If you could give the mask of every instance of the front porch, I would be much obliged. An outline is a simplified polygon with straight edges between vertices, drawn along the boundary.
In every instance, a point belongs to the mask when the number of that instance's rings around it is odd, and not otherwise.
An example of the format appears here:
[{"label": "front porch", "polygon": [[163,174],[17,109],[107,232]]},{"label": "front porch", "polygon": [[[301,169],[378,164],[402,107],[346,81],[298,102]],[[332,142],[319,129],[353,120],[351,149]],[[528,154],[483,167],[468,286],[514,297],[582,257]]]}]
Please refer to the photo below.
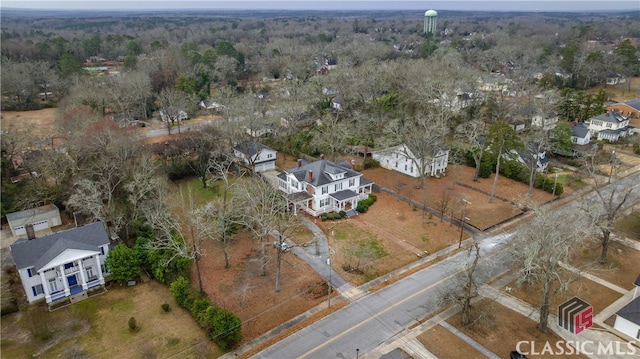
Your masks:
[{"label": "front porch", "polygon": [[39,273],[46,302],[51,305],[57,302],[70,300],[72,302],[87,298],[86,292],[100,287],[104,287],[105,283],[102,266],[98,257],[98,253],[76,252],[76,256],[71,256],[54,261],[48,266],[41,269]]}]

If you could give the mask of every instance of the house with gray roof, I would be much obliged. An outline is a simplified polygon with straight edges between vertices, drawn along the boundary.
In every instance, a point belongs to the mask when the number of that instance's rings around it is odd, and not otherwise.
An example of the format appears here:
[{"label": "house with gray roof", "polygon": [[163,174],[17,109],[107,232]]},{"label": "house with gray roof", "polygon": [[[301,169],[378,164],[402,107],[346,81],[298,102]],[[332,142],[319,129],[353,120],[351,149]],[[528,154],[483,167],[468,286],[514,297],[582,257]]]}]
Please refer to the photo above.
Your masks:
[{"label": "house with gray roof", "polygon": [[591,130],[584,124],[579,122],[572,125],[572,132],[571,139],[574,144],[581,145],[585,145],[589,144],[591,137]]},{"label": "house with gray roof", "polygon": [[275,169],[276,158],[277,152],[271,148],[258,142],[252,141],[247,141],[234,146],[234,155],[241,160],[245,165],[251,168],[255,172],[260,172]]},{"label": "house with gray roof", "polygon": [[598,140],[608,140],[611,142],[615,142],[624,137],[629,133],[633,133],[632,129],[629,126],[629,119],[616,111],[610,111],[606,113],[589,119],[586,122],[593,135],[597,137]]},{"label": "house with gray roof", "polygon": [[87,225],[35,238],[20,238],[10,245],[10,251],[19,274],[29,303],[44,299],[49,304],[60,301],[86,297],[87,291],[104,286],[106,269],[104,263],[109,250],[110,241],[106,228],[102,222],[95,222]]},{"label": "house with gray roof", "polygon": [[635,287],[632,300],[626,305],[616,312],[616,317],[613,328],[637,340],[640,340],[640,296],[637,289],[640,288],[640,277],[639,275],[634,283]]},{"label": "house with gray roof", "polygon": [[300,159],[297,166],[284,171],[278,175],[278,188],[286,194],[296,213],[298,208],[314,216],[318,216],[323,213],[345,211],[356,208],[358,201],[367,198],[372,191],[373,182],[363,178],[361,173],[355,171],[353,161],[350,163],[346,161],[336,163],[323,159],[310,163],[306,163]]}]

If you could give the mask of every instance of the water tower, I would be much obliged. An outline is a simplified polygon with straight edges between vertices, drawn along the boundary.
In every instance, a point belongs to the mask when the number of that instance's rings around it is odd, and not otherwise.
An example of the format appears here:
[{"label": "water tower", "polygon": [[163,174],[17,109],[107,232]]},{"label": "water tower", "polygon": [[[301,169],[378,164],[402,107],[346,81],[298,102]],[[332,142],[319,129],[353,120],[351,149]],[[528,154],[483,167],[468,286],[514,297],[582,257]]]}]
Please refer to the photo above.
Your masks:
[{"label": "water tower", "polygon": [[424,33],[435,33],[436,29],[437,13],[435,10],[429,10],[425,12],[424,19]]}]

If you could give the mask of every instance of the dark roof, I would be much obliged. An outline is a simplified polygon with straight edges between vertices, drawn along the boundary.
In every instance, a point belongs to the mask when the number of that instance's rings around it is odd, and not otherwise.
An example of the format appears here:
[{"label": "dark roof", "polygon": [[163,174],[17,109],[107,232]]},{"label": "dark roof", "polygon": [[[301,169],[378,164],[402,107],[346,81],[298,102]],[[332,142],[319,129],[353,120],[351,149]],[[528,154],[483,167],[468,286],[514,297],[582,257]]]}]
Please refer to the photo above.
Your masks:
[{"label": "dark roof", "polygon": [[341,201],[355,197],[359,196],[358,195],[357,193],[351,190],[343,190],[330,194],[330,197],[332,197],[339,201]]},{"label": "dark roof", "polygon": [[267,146],[257,142],[253,141],[246,141],[248,142],[241,143],[235,146],[234,149],[244,154],[249,156],[253,156],[263,150],[269,150],[274,151],[274,150]]},{"label": "dark roof", "polygon": [[58,232],[45,236],[29,240],[27,239],[19,239],[10,245],[11,254],[18,269],[34,266],[36,271],[67,249],[92,250],[99,251],[99,246],[109,244],[109,238],[106,230],[102,222],[95,222],[84,226]]},{"label": "dark roof", "polygon": [[[341,164],[337,164],[327,160],[321,160],[309,163],[294,167],[285,171],[285,173],[291,174],[300,182],[304,181],[316,187],[335,182],[328,174],[335,175],[340,173],[344,173],[344,179],[361,176],[361,174],[351,169],[350,166],[344,166],[344,162]],[[309,182],[309,172],[312,172],[312,178]]]},{"label": "dark roof", "polygon": [[19,219],[33,217],[37,215],[46,213],[52,211],[59,211],[58,207],[53,204],[50,204],[35,208],[12,213],[6,214],[7,221],[13,221]]},{"label": "dark roof", "polygon": [[637,297],[617,312],[616,311],[616,315],[628,320],[636,324],[640,325],[640,297]]},{"label": "dark roof", "polygon": [[580,138],[584,138],[588,136],[589,130],[583,123],[577,123],[572,129],[572,136]]},{"label": "dark roof", "polygon": [[640,111],[640,97],[639,99],[635,99],[623,102],[625,104],[639,111]]},{"label": "dark roof", "polygon": [[591,118],[591,120],[600,120],[606,122],[615,123],[619,123],[623,122],[628,119],[616,111],[611,111],[604,114]]}]

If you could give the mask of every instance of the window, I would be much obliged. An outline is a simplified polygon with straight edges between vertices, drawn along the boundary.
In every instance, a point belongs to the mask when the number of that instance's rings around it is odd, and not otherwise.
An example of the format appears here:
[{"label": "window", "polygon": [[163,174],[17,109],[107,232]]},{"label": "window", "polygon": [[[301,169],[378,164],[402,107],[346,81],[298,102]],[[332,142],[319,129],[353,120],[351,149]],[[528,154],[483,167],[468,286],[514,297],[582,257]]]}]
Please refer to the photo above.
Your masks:
[{"label": "window", "polygon": [[101,271],[104,273],[109,273],[108,268],[103,264],[101,264]]},{"label": "window", "polygon": [[267,154],[267,158],[273,158],[273,154],[272,153],[268,153],[270,154]]},{"label": "window", "polygon": [[411,173],[415,172],[414,171],[414,167],[412,165],[411,169]]},{"label": "window", "polygon": [[90,281],[98,278],[94,274],[92,266],[89,267],[87,267],[86,270],[87,279]]},{"label": "window", "polygon": [[349,179],[349,187],[354,187],[355,185],[355,179]]},{"label": "window", "polygon": [[38,284],[38,285],[32,287],[33,295],[36,296],[37,296],[44,293],[42,284]]},{"label": "window", "polygon": [[611,123],[607,123],[606,127],[609,128],[613,127],[612,126],[612,124]]},{"label": "window", "polygon": [[58,286],[57,281],[54,277],[53,279],[49,279],[49,283],[50,293],[54,293],[58,291]]},{"label": "window", "polygon": [[321,199],[319,205],[320,203],[320,207],[324,207],[329,205],[330,203],[330,199],[328,198],[324,198],[326,199]]},{"label": "window", "polygon": [[35,272],[33,268],[29,268],[27,269],[28,277],[33,277],[35,274]]},{"label": "window", "polygon": [[395,167],[397,168],[398,167],[398,163],[396,160]]},{"label": "window", "polygon": [[404,169],[406,172],[407,170],[407,164],[405,164]]},{"label": "window", "polygon": [[328,193],[328,186],[323,186],[322,189],[322,193],[323,195]]},{"label": "window", "polygon": [[342,182],[338,182],[340,183],[336,183],[335,186],[335,191],[343,190],[342,189]]},{"label": "window", "polygon": [[103,255],[105,255],[104,247],[101,246],[100,248],[102,256]]}]

